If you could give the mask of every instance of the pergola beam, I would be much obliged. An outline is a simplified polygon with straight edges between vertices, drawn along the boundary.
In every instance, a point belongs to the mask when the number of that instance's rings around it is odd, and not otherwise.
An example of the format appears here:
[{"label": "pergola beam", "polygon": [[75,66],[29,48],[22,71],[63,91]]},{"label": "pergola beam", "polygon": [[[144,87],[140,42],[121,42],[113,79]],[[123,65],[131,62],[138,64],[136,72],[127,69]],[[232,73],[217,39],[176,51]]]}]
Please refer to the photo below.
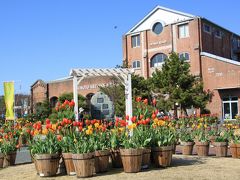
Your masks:
[{"label": "pergola beam", "polygon": [[87,77],[109,76],[112,76],[118,78],[123,85],[125,86],[126,114],[127,115],[129,115],[130,119],[129,123],[131,124],[132,110],[132,91],[131,74],[134,72],[130,69],[117,68],[113,68],[111,69],[72,69],[70,72],[70,76],[73,76],[73,90],[75,106],[74,105],[75,118],[77,122],[78,120],[78,86],[83,79]]}]

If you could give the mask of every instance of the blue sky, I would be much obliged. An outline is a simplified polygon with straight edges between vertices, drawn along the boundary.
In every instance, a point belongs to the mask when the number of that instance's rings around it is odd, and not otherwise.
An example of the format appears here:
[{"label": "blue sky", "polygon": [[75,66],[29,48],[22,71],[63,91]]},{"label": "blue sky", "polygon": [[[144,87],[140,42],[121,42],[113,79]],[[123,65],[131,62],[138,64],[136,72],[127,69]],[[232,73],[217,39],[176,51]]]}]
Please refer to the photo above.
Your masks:
[{"label": "blue sky", "polygon": [[126,32],[156,6],[159,5],[192,14],[202,16],[236,33],[240,34],[240,17],[239,13],[240,1],[236,0],[221,1],[201,0],[98,0],[4,0],[0,0],[0,7],[0,94],[3,94],[3,81],[7,81],[12,80],[16,81],[16,93],[30,93],[30,87],[37,79],[52,80],[63,77],[68,76],[70,69],[74,67],[82,68],[93,67],[114,67],[118,64],[122,64],[122,35]]}]

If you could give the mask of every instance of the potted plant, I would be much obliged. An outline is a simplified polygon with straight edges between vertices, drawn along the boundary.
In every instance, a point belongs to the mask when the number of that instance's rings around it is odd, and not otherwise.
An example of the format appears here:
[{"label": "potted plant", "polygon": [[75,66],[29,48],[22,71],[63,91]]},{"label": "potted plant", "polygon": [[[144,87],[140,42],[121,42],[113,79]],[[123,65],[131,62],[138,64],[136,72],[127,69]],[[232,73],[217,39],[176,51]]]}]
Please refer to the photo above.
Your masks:
[{"label": "potted plant", "polygon": [[196,148],[198,156],[208,156],[209,152],[209,141],[207,133],[206,134],[205,130],[201,129],[198,129],[196,135],[196,140],[195,142],[196,146],[197,150]]},{"label": "potted plant", "polygon": [[72,158],[72,150],[71,148],[73,144],[73,136],[70,134],[66,135],[68,136],[63,137],[61,142],[60,143],[62,153],[62,157],[64,161],[67,173],[67,174],[71,176],[72,175],[76,175],[76,174]]},{"label": "potted plant", "polygon": [[123,127],[119,127],[121,128],[117,128],[111,129],[110,134],[110,142],[111,150],[110,150],[112,162],[112,166],[115,168],[121,168],[123,167],[122,162],[120,151],[121,137],[122,133],[124,129]]},{"label": "potted plant", "polygon": [[109,133],[106,128],[105,125],[98,123],[100,122],[95,122],[97,123],[94,123],[94,130],[95,128],[94,138],[95,160],[95,172],[98,173],[107,172],[109,168],[110,147],[109,138]]},{"label": "potted plant", "polygon": [[122,134],[125,136],[122,136],[122,145],[121,143],[122,148],[120,150],[121,157],[123,165],[124,171],[124,172],[129,173],[136,173],[140,171],[141,170],[142,158],[142,149],[141,147],[138,139],[135,132],[136,126],[136,124],[134,123],[132,124],[127,126],[126,130],[125,128],[125,133]]},{"label": "potted plant", "polygon": [[160,120],[157,122],[158,126],[155,126],[153,123],[153,145],[152,150],[154,162],[157,167],[166,167],[170,166],[172,159],[172,147],[173,145],[176,141],[176,133],[174,128],[168,126],[163,120]]},{"label": "potted plant", "polygon": [[15,165],[16,153],[16,152],[19,147],[18,143],[17,145],[17,141],[16,139],[11,137],[12,136],[8,137],[8,135],[5,135],[5,137],[2,142],[1,149],[1,150],[4,155],[4,160],[3,167],[8,167],[10,165]]},{"label": "potted plant", "polygon": [[60,157],[60,145],[59,140],[60,142],[61,138],[57,137],[54,132],[50,129],[43,129],[43,134],[35,135],[30,144],[29,145],[29,149],[32,156],[36,165],[36,169],[40,176],[43,177],[48,176],[52,176],[56,175],[58,169]]},{"label": "potted plant", "polygon": [[94,143],[95,145],[94,139],[92,136],[93,131],[91,128],[87,128],[81,132],[78,132],[74,133],[74,139],[72,147],[72,157],[76,173],[77,177],[89,177],[93,176],[95,170],[94,147]]},{"label": "potted plant", "polygon": [[195,145],[194,141],[192,131],[191,129],[181,129],[179,135],[181,143],[182,150],[182,154],[185,155],[192,155],[193,149],[194,143]]},{"label": "potted plant", "polygon": [[236,130],[231,130],[231,135],[229,139],[230,143],[230,151],[233,158],[240,158],[240,129],[234,129]]},{"label": "potted plant", "polygon": [[228,132],[224,130],[222,130],[218,132],[218,137],[217,135],[213,144],[215,148],[216,156],[219,157],[225,157],[227,156],[228,142],[227,144],[228,136]]},{"label": "potted plant", "polygon": [[2,148],[2,143],[3,139],[1,137],[0,140],[0,168],[3,168],[4,158],[4,154]]},{"label": "potted plant", "polygon": [[149,126],[143,125],[139,125],[138,128],[136,128],[134,133],[139,141],[140,146],[143,150],[142,155],[142,168],[144,169],[149,168],[150,164],[151,147],[152,134],[151,129]]}]

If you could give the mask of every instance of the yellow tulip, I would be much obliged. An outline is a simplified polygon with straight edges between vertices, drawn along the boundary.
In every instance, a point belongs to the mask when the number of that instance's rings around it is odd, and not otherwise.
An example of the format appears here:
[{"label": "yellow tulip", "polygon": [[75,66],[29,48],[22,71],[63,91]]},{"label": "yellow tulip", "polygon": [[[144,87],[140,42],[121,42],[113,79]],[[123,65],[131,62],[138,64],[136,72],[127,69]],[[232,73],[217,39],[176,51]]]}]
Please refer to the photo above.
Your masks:
[{"label": "yellow tulip", "polygon": [[96,129],[97,128],[99,127],[99,123],[95,123],[94,125]]},{"label": "yellow tulip", "polygon": [[47,129],[43,129],[42,132],[43,136],[44,135],[48,134],[48,130]]}]

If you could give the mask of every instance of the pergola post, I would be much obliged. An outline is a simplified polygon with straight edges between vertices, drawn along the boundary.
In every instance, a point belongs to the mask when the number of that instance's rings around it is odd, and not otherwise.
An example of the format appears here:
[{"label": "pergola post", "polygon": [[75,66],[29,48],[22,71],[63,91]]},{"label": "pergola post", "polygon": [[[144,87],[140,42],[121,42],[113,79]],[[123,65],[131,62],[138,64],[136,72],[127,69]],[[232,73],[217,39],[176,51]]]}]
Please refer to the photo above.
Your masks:
[{"label": "pergola post", "polygon": [[[76,122],[78,119],[78,112],[79,114],[78,106],[78,85],[83,79],[88,77],[105,76],[113,76],[118,78],[123,85],[124,83],[125,89],[125,99],[126,111],[126,115],[128,115],[130,119],[129,120],[129,124],[133,123],[132,122],[131,120],[132,114],[132,89],[131,74],[134,72],[128,69],[117,68],[113,68],[111,69],[72,69],[70,72],[70,76],[74,77],[73,78],[73,90],[75,106],[74,109]],[[80,77],[80,79],[77,78]]]},{"label": "pergola post", "polygon": [[125,101],[126,109],[126,115],[130,116],[129,117],[129,122],[127,123],[132,124],[131,117],[132,119],[132,86],[131,77],[131,73],[128,73],[127,75],[127,79],[125,85],[125,96],[126,100],[125,98],[126,103]]},{"label": "pergola post", "polygon": [[77,89],[78,85],[78,80],[76,75],[74,75],[73,78],[73,93],[75,105],[74,107],[75,119],[77,122],[78,120],[78,87]]}]

